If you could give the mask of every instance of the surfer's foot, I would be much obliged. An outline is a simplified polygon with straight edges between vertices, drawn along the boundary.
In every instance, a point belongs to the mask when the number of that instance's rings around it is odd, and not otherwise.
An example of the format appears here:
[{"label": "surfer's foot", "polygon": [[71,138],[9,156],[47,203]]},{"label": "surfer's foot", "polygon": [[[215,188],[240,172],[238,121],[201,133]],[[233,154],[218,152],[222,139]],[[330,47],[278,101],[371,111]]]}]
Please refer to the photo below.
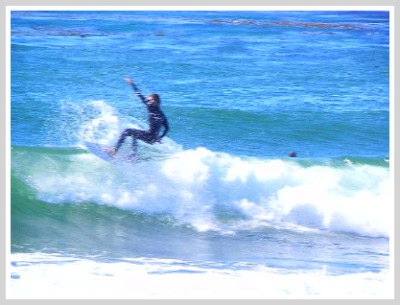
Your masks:
[{"label": "surfer's foot", "polygon": [[106,150],[107,154],[111,157],[114,157],[117,151],[115,148],[107,148]]},{"label": "surfer's foot", "polygon": [[139,158],[133,153],[130,153],[128,156],[128,161],[129,159],[132,163],[136,163],[139,162]]}]

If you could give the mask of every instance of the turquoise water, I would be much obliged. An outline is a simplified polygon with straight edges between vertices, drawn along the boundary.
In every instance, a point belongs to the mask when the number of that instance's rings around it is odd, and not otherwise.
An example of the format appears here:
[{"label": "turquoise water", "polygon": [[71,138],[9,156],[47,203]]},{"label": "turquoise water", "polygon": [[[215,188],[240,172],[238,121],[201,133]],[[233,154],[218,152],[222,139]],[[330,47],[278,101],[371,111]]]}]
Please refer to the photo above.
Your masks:
[{"label": "turquoise water", "polygon": [[[388,285],[390,222],[392,205],[389,160],[389,13],[369,11],[96,11],[12,11],[11,16],[11,223],[12,262],[11,287],[12,295],[45,296],[49,290],[36,287],[35,281],[45,282],[44,287],[59,285],[68,296],[79,291],[90,296],[102,286],[105,274],[110,293],[131,298],[152,296],[257,297],[327,295],[328,287],[336,287],[334,293],[349,295],[382,295],[391,290]],[[131,77],[145,94],[158,93],[172,129],[163,144],[140,145],[139,152],[143,162],[133,165],[126,161],[111,165],[91,154],[84,145],[86,140],[112,146],[126,127],[147,128],[147,112],[124,79]],[[78,278],[65,276],[72,270],[89,277],[93,287],[82,288]],[[268,288],[246,286],[255,276],[276,283]],[[139,291],[123,290],[137,275],[145,286]],[[170,291],[157,282],[164,280],[180,283]],[[232,281],[244,288],[239,292],[226,292]],[[184,288],[176,277],[183,276],[192,286]],[[289,151],[296,151],[299,158],[287,158]],[[203,282],[219,282],[208,290]],[[130,153],[127,143],[120,154]]]}]

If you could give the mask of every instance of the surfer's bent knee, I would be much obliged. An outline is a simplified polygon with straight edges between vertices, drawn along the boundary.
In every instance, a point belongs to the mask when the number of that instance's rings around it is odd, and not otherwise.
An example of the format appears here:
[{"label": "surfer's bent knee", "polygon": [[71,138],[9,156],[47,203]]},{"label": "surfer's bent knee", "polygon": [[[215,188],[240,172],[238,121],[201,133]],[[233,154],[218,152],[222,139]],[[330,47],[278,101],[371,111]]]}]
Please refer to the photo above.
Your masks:
[{"label": "surfer's bent knee", "polygon": [[135,134],[135,130],[133,129],[125,129],[122,134],[122,135],[126,137],[127,136],[133,136]]}]

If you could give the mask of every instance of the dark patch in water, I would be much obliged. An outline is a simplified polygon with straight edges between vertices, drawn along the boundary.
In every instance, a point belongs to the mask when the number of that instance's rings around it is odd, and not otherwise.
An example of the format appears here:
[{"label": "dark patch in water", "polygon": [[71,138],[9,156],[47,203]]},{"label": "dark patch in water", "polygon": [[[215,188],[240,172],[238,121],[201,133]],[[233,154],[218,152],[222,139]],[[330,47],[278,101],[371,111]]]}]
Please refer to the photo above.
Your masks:
[{"label": "dark patch in water", "polygon": [[167,274],[176,273],[193,274],[206,273],[206,271],[202,271],[190,270],[181,269],[181,270],[164,271],[160,271],[148,272],[150,274]]},{"label": "dark patch in water", "polygon": [[208,19],[186,19],[189,21],[197,21],[208,22],[216,24],[230,24],[244,26],[258,26],[281,27],[294,27],[309,28],[330,29],[334,29],[357,30],[364,30],[365,28],[360,25],[351,24],[335,23],[326,23],[304,22],[282,21],[275,21],[265,22],[261,21],[241,20],[230,20]]},{"label": "dark patch in water", "polygon": [[11,275],[12,280],[13,279],[20,279],[21,276],[19,274],[13,273]]},{"label": "dark patch in water", "polygon": [[84,38],[84,37],[99,36],[108,36],[108,34],[104,33],[98,33],[90,32],[92,33],[85,32],[85,29],[81,28],[71,28],[71,29],[52,27],[33,27],[28,30],[21,30],[11,29],[11,34],[35,35],[60,36],[78,36]]}]

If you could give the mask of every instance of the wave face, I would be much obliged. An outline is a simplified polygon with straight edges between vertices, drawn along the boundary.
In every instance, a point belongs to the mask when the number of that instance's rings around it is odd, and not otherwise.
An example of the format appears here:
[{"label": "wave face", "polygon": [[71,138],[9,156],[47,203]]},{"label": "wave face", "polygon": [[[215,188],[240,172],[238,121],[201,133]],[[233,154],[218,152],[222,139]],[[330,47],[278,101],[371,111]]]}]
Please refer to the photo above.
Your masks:
[{"label": "wave face", "polygon": [[244,225],[259,226],[264,225],[293,224],[305,227],[355,233],[370,236],[389,236],[387,220],[390,212],[390,182],[388,169],[384,167],[365,165],[345,165],[337,167],[319,165],[305,166],[300,163],[289,160],[271,160],[245,159],[223,153],[216,153],[203,148],[182,151],[169,155],[164,161],[144,161],[138,165],[121,164],[115,167],[80,149],[31,149],[14,147],[13,152],[13,176],[33,189],[39,200],[49,203],[82,203],[89,202],[149,214],[168,214],[180,221],[191,225],[200,230],[223,230],[227,226],[231,229],[236,229]]},{"label": "wave face", "polygon": [[[177,223],[189,225],[199,231],[213,230],[227,233],[239,230],[268,226],[326,230],[336,232],[344,232],[373,237],[389,237],[391,208],[391,188],[389,166],[384,160],[346,157],[327,160],[309,160],[288,158],[266,159],[242,157],[220,152],[214,152],[202,147],[186,150],[168,138],[163,145],[142,145],[139,150],[143,161],[132,166],[127,160],[113,165],[98,158],[86,150],[84,146],[68,148],[42,148],[12,147],[12,166],[13,186],[22,184],[31,190],[24,197],[35,196],[37,200],[52,204],[69,203],[75,204],[90,203],[112,207],[122,210],[149,215],[170,215]],[[81,141],[95,141],[109,146],[127,122],[111,107],[100,100],[86,105],[97,109],[97,116],[83,123],[80,132]],[[128,153],[130,144],[126,144],[121,154]],[[139,127],[141,122],[131,123],[133,127]]]}]

